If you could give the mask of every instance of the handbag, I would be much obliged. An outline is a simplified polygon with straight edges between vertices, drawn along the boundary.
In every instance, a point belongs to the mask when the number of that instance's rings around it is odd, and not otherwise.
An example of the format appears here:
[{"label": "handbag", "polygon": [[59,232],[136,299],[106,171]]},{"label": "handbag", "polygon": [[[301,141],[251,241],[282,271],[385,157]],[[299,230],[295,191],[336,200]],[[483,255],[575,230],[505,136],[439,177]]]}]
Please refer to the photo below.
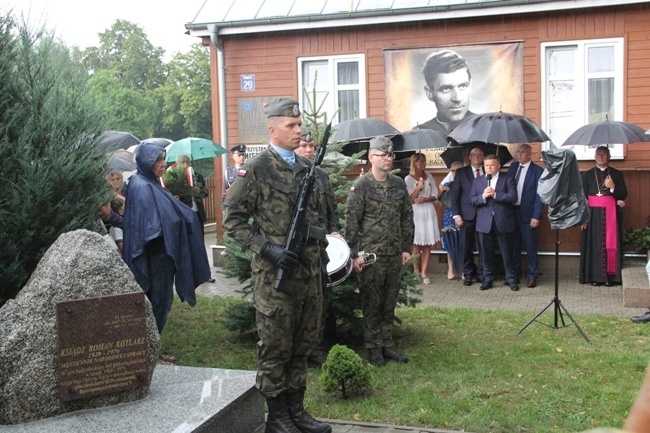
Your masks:
[{"label": "handbag", "polygon": [[438,201],[444,205],[445,207],[450,208],[452,207],[452,198],[450,192],[451,191],[443,191],[438,197]]}]

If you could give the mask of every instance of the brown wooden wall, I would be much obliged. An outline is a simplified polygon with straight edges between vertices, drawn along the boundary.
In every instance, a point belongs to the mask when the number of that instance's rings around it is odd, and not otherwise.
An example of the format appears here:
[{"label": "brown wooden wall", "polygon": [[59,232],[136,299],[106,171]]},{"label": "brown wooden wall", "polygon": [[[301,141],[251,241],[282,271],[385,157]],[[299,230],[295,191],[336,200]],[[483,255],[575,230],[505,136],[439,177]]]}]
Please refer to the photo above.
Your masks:
[{"label": "brown wooden wall", "polygon": [[[366,57],[366,72],[368,117],[384,119],[384,76],[383,49],[406,48],[519,40],[523,40],[524,84],[524,114],[539,123],[541,112],[541,96],[540,44],[545,42],[614,37],[625,37],[625,71],[624,120],[638,124],[645,128],[650,128],[650,14],[650,3],[620,7],[597,8],[534,14],[437,21],[427,21],[376,26],[335,28],[221,37],[225,48],[227,108],[229,142],[238,143],[237,99],[243,97],[271,97],[284,95],[298,98],[298,82],[297,59],[304,56],[355,54],[363,53]],[[650,213],[650,143],[628,146],[625,161],[614,161],[613,165],[624,171],[630,193],[627,203],[624,223],[626,228],[643,226]],[[561,232],[561,250],[576,252],[579,248],[579,229],[569,229]],[[540,234],[540,249],[550,251],[555,250],[555,235],[545,222]],[[254,73],[256,78],[256,90],[254,94],[240,92],[240,75]],[[538,144],[534,149],[534,160],[540,162],[541,150]],[[433,173],[439,181],[447,170],[434,170]],[[583,171],[594,164],[584,160],[580,165]],[[215,116],[213,124],[218,125],[219,121]],[[213,73],[213,88],[217,84]],[[217,105],[219,100],[213,99],[213,104]]]}]

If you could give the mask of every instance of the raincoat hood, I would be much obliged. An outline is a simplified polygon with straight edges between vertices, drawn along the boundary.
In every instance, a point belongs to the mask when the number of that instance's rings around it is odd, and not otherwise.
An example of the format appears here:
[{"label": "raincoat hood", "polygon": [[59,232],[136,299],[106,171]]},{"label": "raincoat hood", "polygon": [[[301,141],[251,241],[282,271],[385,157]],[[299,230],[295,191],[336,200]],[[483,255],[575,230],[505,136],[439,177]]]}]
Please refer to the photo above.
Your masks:
[{"label": "raincoat hood", "polygon": [[137,147],[136,158],[137,174],[138,174],[148,179],[155,181],[156,177],[153,172],[153,165],[160,155],[166,151],[164,149],[156,145],[147,143],[143,143]]}]

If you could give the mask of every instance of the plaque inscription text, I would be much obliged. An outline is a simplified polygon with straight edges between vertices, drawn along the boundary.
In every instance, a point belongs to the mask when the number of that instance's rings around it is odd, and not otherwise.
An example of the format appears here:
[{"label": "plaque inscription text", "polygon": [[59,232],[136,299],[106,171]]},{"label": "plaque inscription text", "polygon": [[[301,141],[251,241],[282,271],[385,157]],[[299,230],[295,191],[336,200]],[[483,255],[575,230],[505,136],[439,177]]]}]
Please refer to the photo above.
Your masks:
[{"label": "plaque inscription text", "polygon": [[147,386],[149,382],[146,337],[146,320],[144,292],[136,292],[125,294],[97,297],[56,303],[57,315],[58,365],[59,393],[63,402]]}]

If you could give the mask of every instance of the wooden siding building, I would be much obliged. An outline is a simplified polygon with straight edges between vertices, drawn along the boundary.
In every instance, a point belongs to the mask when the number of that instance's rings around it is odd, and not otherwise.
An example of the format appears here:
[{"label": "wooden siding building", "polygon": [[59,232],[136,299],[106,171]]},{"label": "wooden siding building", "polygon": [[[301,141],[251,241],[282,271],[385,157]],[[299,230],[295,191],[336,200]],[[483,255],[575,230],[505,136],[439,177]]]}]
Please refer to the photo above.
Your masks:
[{"label": "wooden siding building", "polygon": [[[215,140],[227,146],[260,144],[266,137],[261,102],[278,97],[292,97],[304,102],[303,88],[313,88],[313,72],[328,76],[325,84],[316,83],[316,90],[328,92],[331,113],[339,109],[339,115],[377,118],[391,121],[401,109],[386,89],[391,85],[387,61],[393,52],[424,49],[432,51],[445,47],[452,49],[511,44],[518,46],[515,69],[521,80],[517,104],[504,107],[503,111],[516,110],[537,122],[560,145],[572,129],[599,119],[596,115],[604,113],[611,119],[635,123],[648,130],[650,125],[650,1],[446,1],[420,0],[368,1],[296,0],[292,2],[255,0],[208,0],[186,29],[211,47],[211,75]],[[624,226],[630,228],[643,227],[650,216],[650,142],[612,148],[614,158],[610,164],[624,172],[629,194],[625,207]],[[561,251],[579,252],[580,228],[571,228],[560,232]],[[555,251],[555,236],[546,220],[541,223],[540,251]],[[423,89],[416,72],[410,71],[408,89]],[[548,144],[535,143],[533,160],[541,165],[541,153]],[[448,173],[447,168],[434,166],[430,170],[438,182]],[[579,163],[582,171],[594,166],[593,158],[585,157]],[[497,111],[502,107],[491,108],[486,102],[478,112]],[[495,82],[483,84],[485,91],[495,93]],[[483,102],[472,94],[472,107]],[[474,68],[472,80],[483,71],[479,68]],[[402,118],[400,130],[411,128]],[[221,211],[216,211],[219,231]]]}]

